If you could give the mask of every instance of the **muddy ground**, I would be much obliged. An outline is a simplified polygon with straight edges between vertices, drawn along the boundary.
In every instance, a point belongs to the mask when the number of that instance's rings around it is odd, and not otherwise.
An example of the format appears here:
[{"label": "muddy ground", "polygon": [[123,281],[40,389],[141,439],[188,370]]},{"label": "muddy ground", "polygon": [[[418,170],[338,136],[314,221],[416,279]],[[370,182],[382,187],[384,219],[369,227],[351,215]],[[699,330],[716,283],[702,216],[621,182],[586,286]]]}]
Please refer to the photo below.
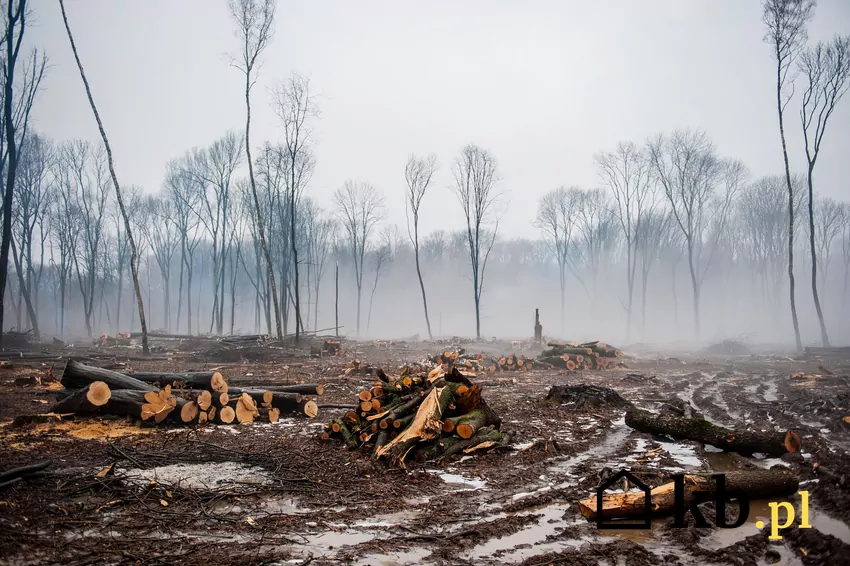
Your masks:
[{"label": "muddy ground", "polygon": [[[0,368],[0,470],[52,457],[57,462],[47,477],[0,490],[0,564],[93,564],[376,564],[671,565],[850,564],[850,487],[840,477],[849,473],[850,425],[842,419],[850,414],[849,360],[797,358],[783,353],[728,355],[658,351],[633,346],[622,368],[574,373],[551,369],[479,375],[488,404],[503,416],[503,430],[516,431],[516,450],[467,456],[444,466],[409,464],[407,470],[393,469],[334,443],[316,439],[325,422],[339,414],[339,409],[322,408],[318,419],[286,418],[275,424],[163,429],[139,426],[123,420],[90,419],[58,424],[11,424],[14,416],[45,412],[56,396],[56,386],[33,384],[28,376],[43,375],[52,361],[15,363]],[[777,465],[793,469],[810,495],[810,529],[787,528],[782,541],[770,543],[754,523],[770,519],[766,502],[753,502],[747,525],[735,530],[671,528],[671,519],[658,518],[650,530],[599,530],[581,516],[575,502],[592,494],[603,469],[630,468],[652,486],[681,471],[765,468]],[[447,348],[446,344],[349,344],[345,357],[310,358],[306,353],[250,351],[204,363],[204,356],[138,361],[138,352],[117,350],[100,358],[100,365],[127,363],[137,370],[197,370],[218,367],[234,383],[279,384],[316,381],[329,384],[320,403],[349,403],[370,376],[342,375],[345,362],[355,357],[391,372]],[[544,401],[550,385],[582,383],[611,387],[638,406],[654,410],[672,398],[689,399],[700,412],[717,424],[796,430],[803,439],[803,453],[772,459],[724,453],[696,443],[653,437],[625,427],[622,409],[604,407],[582,412]],[[815,462],[834,473],[829,481],[813,472]],[[550,450],[524,449],[536,441],[549,439]],[[114,472],[101,479],[96,474],[114,462]],[[799,370],[810,375],[791,378]],[[799,496],[790,499],[799,509]]]}]

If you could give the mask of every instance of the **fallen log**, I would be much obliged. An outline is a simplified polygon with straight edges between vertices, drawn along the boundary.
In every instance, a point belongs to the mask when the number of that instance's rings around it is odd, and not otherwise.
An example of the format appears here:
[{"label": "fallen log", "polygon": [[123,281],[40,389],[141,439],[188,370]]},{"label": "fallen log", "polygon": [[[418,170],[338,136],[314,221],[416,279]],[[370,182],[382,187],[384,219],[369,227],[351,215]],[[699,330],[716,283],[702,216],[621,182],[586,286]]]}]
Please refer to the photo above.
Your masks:
[{"label": "fallen log", "polygon": [[102,381],[112,390],[133,390],[146,392],[159,391],[159,387],[122,373],[83,364],[75,360],[68,360],[60,382],[64,387],[72,389],[85,388],[95,381]]},{"label": "fallen log", "polygon": [[[785,496],[795,493],[800,485],[795,475],[786,470],[760,470],[744,472],[726,472],[725,477],[725,490],[731,494],[737,492],[747,497],[750,501]],[[645,492],[613,493],[603,493],[601,519],[620,519],[640,517],[644,514]],[[717,483],[707,474],[689,474],[684,476],[684,499],[686,507],[695,501],[700,502],[711,500],[717,493]],[[661,515],[673,513],[675,508],[675,482],[668,482],[651,490],[650,513]],[[597,520],[597,497],[593,496],[579,501],[579,509],[583,516],[589,520]]]},{"label": "fallen log", "polygon": [[[56,403],[51,409],[51,413],[72,413],[76,415],[99,415],[130,416],[144,420],[152,419],[159,423],[173,412],[178,416],[187,400],[169,395],[162,399],[160,391],[150,392],[131,390],[113,390],[107,402],[103,405],[96,405],[91,403],[88,397],[88,389],[79,389],[78,391]],[[152,396],[158,396],[162,402],[151,403]]]},{"label": "fallen log", "polygon": [[786,444],[787,433],[740,430],[732,430],[717,426],[703,419],[691,419],[668,415],[654,414],[638,408],[632,408],[627,411],[625,418],[626,425],[641,432],[669,436],[676,439],[692,440],[715,446],[715,447],[748,455],[755,453],[763,453],[777,458],[790,451]]},{"label": "fallen log", "polygon": [[170,385],[177,388],[181,383],[186,385],[191,389],[205,389],[215,392],[223,392],[227,391],[226,381],[220,372],[214,371],[207,372],[194,372],[174,373],[152,372],[134,372],[128,375],[146,383],[154,384],[159,387]]}]

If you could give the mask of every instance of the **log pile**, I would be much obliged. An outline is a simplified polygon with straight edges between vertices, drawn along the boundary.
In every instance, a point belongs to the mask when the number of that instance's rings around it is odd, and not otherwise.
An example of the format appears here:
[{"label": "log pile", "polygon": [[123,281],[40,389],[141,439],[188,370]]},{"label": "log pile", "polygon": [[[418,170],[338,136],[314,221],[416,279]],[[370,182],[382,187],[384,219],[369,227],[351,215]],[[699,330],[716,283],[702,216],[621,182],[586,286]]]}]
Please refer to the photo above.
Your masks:
[{"label": "log pile", "polygon": [[433,356],[429,361],[449,372],[453,366],[468,372],[477,372],[526,371],[533,370],[534,358],[513,354],[497,357],[486,357],[480,353],[474,354],[468,353],[463,349],[454,352],[448,351]]},{"label": "log pile", "polygon": [[145,422],[179,424],[234,423],[249,424],[258,419],[274,423],[284,414],[302,414],[312,418],[318,415],[318,407],[310,395],[323,395],[323,385],[307,384],[275,387],[274,390],[230,387],[222,374],[216,371],[175,373],[139,372],[132,375],[87,365],[71,360],[67,365],[60,382],[65,388],[60,394],[61,399],[52,407],[51,412],[59,414],[129,416]]},{"label": "log pile", "polygon": [[622,356],[621,351],[613,346],[597,341],[578,344],[574,343],[548,343],[549,349],[544,351],[538,358],[542,362],[571,371],[590,369],[607,369],[616,365],[616,359]]},{"label": "log pile", "polygon": [[375,459],[384,459],[394,465],[405,466],[405,461],[441,461],[456,454],[466,454],[509,444],[513,436],[501,432],[501,419],[486,403],[481,395],[481,388],[454,366],[447,372],[439,365],[428,373],[413,374],[403,370],[399,377],[389,377],[380,368],[375,372],[378,378],[371,386],[358,393],[356,409],[347,411],[343,416],[327,423],[325,430],[320,436],[321,440],[337,439],[343,442],[349,450],[367,450]]}]

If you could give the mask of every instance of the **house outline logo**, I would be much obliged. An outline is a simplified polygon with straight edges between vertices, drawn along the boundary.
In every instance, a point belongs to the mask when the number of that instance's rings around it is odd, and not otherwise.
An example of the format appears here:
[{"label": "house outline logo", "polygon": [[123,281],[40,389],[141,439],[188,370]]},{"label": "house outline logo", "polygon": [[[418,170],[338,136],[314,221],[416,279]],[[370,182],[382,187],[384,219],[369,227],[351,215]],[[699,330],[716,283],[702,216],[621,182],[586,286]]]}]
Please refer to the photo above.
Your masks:
[{"label": "house outline logo", "polygon": [[[596,496],[596,523],[598,529],[629,529],[638,530],[651,528],[651,489],[645,484],[627,470],[623,469],[608,479],[597,489]],[[603,499],[604,491],[625,477],[632,484],[640,489],[644,494],[644,504],[643,511],[639,517],[644,521],[641,523],[605,523],[603,519]]]}]

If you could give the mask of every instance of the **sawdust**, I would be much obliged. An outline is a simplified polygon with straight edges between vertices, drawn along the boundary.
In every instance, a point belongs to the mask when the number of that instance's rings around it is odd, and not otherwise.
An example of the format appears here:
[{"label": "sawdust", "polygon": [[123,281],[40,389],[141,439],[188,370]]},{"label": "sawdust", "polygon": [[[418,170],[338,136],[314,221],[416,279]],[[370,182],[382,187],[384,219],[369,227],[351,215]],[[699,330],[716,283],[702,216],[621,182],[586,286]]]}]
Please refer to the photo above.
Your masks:
[{"label": "sawdust", "polygon": [[151,427],[144,427],[125,421],[92,420],[88,419],[62,422],[40,423],[24,429],[19,432],[10,432],[8,425],[0,425],[0,435],[7,440],[13,440],[23,437],[33,438],[41,435],[61,438],[63,436],[86,440],[98,440],[152,433],[155,429]]}]

